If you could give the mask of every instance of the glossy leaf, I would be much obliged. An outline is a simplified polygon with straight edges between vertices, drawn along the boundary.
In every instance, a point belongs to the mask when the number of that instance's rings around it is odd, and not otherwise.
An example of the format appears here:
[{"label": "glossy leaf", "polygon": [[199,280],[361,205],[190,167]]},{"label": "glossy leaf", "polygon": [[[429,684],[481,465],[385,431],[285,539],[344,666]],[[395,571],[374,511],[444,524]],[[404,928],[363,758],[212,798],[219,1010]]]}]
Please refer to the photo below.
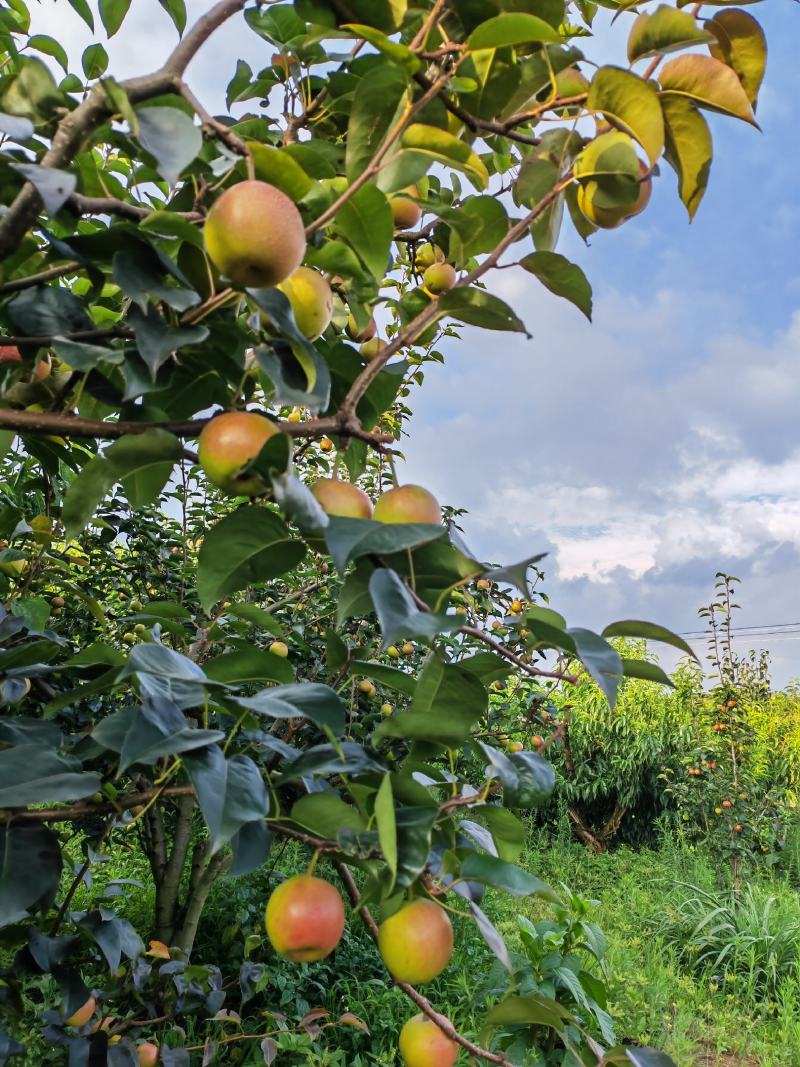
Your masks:
[{"label": "glossy leaf", "polygon": [[397,876],[398,860],[398,850],[397,829],[395,817],[395,806],[392,788],[391,775],[387,772],[384,776],[375,798],[374,812],[379,838],[382,853],[391,874],[393,885]]},{"label": "glossy leaf", "polygon": [[431,640],[440,633],[454,631],[462,626],[462,618],[452,615],[441,615],[420,610],[416,605],[409,590],[395,572],[387,568],[377,568],[369,581],[369,589],[382,632],[384,646],[403,636]]},{"label": "glossy leaf", "polygon": [[663,151],[665,135],[663,117],[655,84],[647,82],[630,71],[611,66],[603,66],[596,72],[590,86],[587,103],[588,107],[605,115],[610,122],[636,139],[648,155],[651,164],[655,163]]},{"label": "glossy leaf", "polygon": [[202,135],[200,129],[186,113],[174,107],[140,107],[136,112],[139,126],[138,139],[143,148],[155,158],[161,176],[170,184],[174,184],[182,172],[196,157],[202,146]]},{"label": "glossy leaf", "polygon": [[484,290],[471,287],[457,287],[442,294],[439,298],[439,307],[442,312],[458,321],[471,325],[493,330],[519,332],[529,335],[524,324],[510,307],[498,297]]},{"label": "glossy leaf", "polygon": [[707,121],[691,100],[666,94],[662,99],[666,131],[666,158],[678,175],[680,197],[692,219],[700,205],[708,184],[713,154],[712,136]]},{"label": "glossy leaf", "polygon": [[713,34],[715,41],[709,45],[712,56],[730,66],[736,73],[751,103],[755,106],[760,88],[766,71],[767,59],[767,44],[765,34],[759,23],[747,12],[735,8],[719,12],[710,20],[705,23],[705,28]]},{"label": "glossy leaf", "polygon": [[623,676],[652,682],[674,688],[674,684],[666,673],[656,664],[643,660],[626,658],[622,658]]},{"label": "glossy leaf", "polygon": [[466,856],[461,863],[460,876],[465,879],[477,882],[500,889],[515,897],[543,896],[548,897],[552,895],[552,890],[542,881],[521,868],[494,857],[475,852]]},{"label": "glossy leaf", "polygon": [[557,31],[543,19],[531,14],[515,13],[506,13],[486,20],[472,32],[467,42],[468,47],[473,50],[500,48],[534,42],[559,43],[561,39]]},{"label": "glossy leaf", "polygon": [[551,998],[536,994],[530,994],[526,996],[509,996],[493,1007],[487,1015],[487,1024],[491,1026],[506,1025],[529,1025],[542,1026],[559,1031],[563,1030],[568,1023],[572,1021],[572,1015],[559,1002]]},{"label": "glossy leaf", "polygon": [[385,556],[417,546],[443,536],[443,528],[430,524],[413,523],[403,524],[389,524],[363,519],[354,519],[333,515],[324,532],[328,549],[338,569],[342,572],[349,563],[368,555]]},{"label": "glossy leaf", "polygon": [[345,732],[346,709],[336,691],[320,683],[304,682],[267,689],[252,697],[237,698],[237,704],[258,714],[277,719],[307,718],[321,728],[326,728],[338,737]]},{"label": "glossy leaf", "polygon": [[606,640],[590,631],[582,628],[571,628],[566,632],[575,642],[578,657],[605,694],[610,706],[614,706],[622,674],[622,663],[619,654]]},{"label": "glossy leaf", "polygon": [[131,0],[99,0],[99,7],[100,17],[108,37],[112,37],[120,28],[131,5]]},{"label": "glossy leaf", "polygon": [[22,920],[29,910],[39,907],[46,908],[53,900],[58,890],[62,866],[62,861],[58,836],[45,826],[10,826],[0,825],[0,929]]},{"label": "glossy leaf", "polygon": [[323,838],[336,840],[339,829],[348,828],[356,832],[365,829],[365,821],[356,808],[342,800],[334,790],[325,790],[301,797],[296,801],[291,810],[290,816],[292,820]]},{"label": "glossy leaf", "polygon": [[364,186],[344,204],[339,208],[335,218],[336,229],[356,253],[368,271],[378,280],[382,280],[389,262],[389,251],[393,234],[392,214],[386,197],[374,184]]},{"label": "glossy leaf", "polygon": [[265,817],[269,808],[264,782],[258,767],[248,756],[237,754],[227,759],[218,746],[210,746],[204,753],[184,757],[184,765],[197,794],[197,798],[211,837],[212,851],[216,851],[226,843],[247,823]]},{"label": "glossy leaf", "polygon": [[35,743],[17,745],[0,751],[0,808],[80,799],[91,795],[99,789],[101,780],[97,774],[83,771],[81,761]]},{"label": "glossy leaf", "polygon": [[628,58],[631,63],[646,57],[663,54],[708,42],[712,37],[707,31],[700,28],[693,16],[662,3],[654,12],[643,12],[638,15],[631,28],[628,40]]},{"label": "glossy leaf", "polygon": [[723,113],[757,126],[750,102],[741,82],[732,68],[710,56],[696,55],[686,55],[669,61],[661,70],[659,78],[663,92],[692,101],[699,107]]},{"label": "glossy leaf", "polygon": [[513,967],[507,946],[499,932],[486,915],[476,903],[469,901],[469,906],[482,937],[492,952],[509,974],[513,974]]},{"label": "glossy leaf", "polygon": [[665,643],[687,654],[697,661],[697,656],[689,644],[682,638],[668,629],[659,625],[639,620],[624,620],[607,625],[602,632],[602,637],[606,638],[615,637],[626,637],[643,639]]},{"label": "glossy leaf", "polygon": [[454,664],[449,664],[434,656],[427,663],[420,676],[413,702],[408,709],[385,720],[374,733],[375,740],[387,737],[403,737],[415,740],[423,740],[450,747],[459,744],[467,737],[472,726],[485,711],[487,703],[486,690],[476,677]]},{"label": "glossy leaf", "polygon": [[520,259],[520,266],[537,277],[551,292],[572,302],[591,322],[592,312],[592,289],[583,271],[560,254],[546,251],[538,251]]}]

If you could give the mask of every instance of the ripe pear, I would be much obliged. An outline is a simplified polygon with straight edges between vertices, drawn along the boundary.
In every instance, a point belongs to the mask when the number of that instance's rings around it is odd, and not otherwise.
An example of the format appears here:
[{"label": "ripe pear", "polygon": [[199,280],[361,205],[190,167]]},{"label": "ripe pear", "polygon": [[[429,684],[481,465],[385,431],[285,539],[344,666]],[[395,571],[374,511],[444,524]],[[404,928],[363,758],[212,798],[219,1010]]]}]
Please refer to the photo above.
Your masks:
[{"label": "ripe pear", "polygon": [[274,424],[263,416],[249,412],[227,412],[214,417],[204,428],[199,439],[198,455],[200,464],[209,480],[229,495],[257,496],[266,489],[261,479],[255,476],[243,476],[239,472],[258,455],[265,442],[278,431]]},{"label": "ripe pear", "polygon": [[426,268],[423,277],[423,282],[426,289],[433,295],[437,295],[454,287],[457,280],[457,275],[454,267],[448,263],[438,263]]},{"label": "ripe pear", "polygon": [[369,362],[382,353],[387,348],[387,341],[376,337],[364,342],[360,345],[359,352],[360,356],[365,362]]},{"label": "ripe pear", "polygon": [[70,1016],[66,1020],[67,1025],[78,1027],[84,1026],[92,1016],[96,1010],[97,1002],[95,996],[90,996],[85,1003]]},{"label": "ripe pear", "polygon": [[319,479],[311,488],[311,492],[327,515],[366,519],[370,519],[372,515],[372,503],[367,494],[356,485],[333,478]]},{"label": "ripe pear", "polygon": [[375,337],[377,330],[377,326],[374,318],[370,318],[366,326],[363,330],[359,330],[355,317],[351,314],[348,318],[345,329],[349,337],[358,343],[363,343],[368,341]]},{"label": "ripe pear", "polygon": [[265,917],[267,935],[276,952],[292,962],[312,962],[325,958],[335,949],[343,933],[345,922],[344,904],[340,895],[334,886],[320,878],[303,874],[290,878],[275,889],[268,900]]},{"label": "ripe pear", "polygon": [[289,653],[288,647],[285,642],[279,641],[273,641],[269,646],[268,651],[280,658],[287,658]]},{"label": "ripe pear", "polygon": [[401,1029],[399,1040],[399,1050],[406,1067],[453,1067],[458,1056],[459,1046],[445,1035],[436,1023],[421,1012],[408,1020]]},{"label": "ripe pear", "polygon": [[17,346],[11,345],[0,345],[0,363],[5,362],[20,362],[22,357]]},{"label": "ripe pear", "polygon": [[[423,214],[422,207],[408,196],[400,193],[391,197],[389,201],[394,224],[396,230],[405,230],[415,228],[419,223]],[[411,186],[404,192],[416,198],[419,194],[416,186]]]},{"label": "ripe pear", "polygon": [[408,982],[415,985],[431,981],[445,969],[452,955],[453,943],[452,927],[447,912],[431,900],[417,899],[406,905],[380,925],[378,947],[385,964],[395,980]]},{"label": "ripe pear", "polygon": [[287,297],[291,305],[297,327],[304,336],[313,341],[320,337],[330,323],[333,311],[333,295],[327,280],[317,271],[305,266],[300,266],[284,281],[278,287]]},{"label": "ripe pear", "polygon": [[441,248],[430,242],[426,242],[418,247],[415,257],[415,265],[417,269],[423,271],[437,263],[442,263],[445,259],[445,255]]},{"label": "ripe pear", "polygon": [[159,1056],[159,1046],[151,1042],[144,1042],[138,1046],[137,1050],[140,1067],[157,1067]]},{"label": "ripe pear", "polygon": [[204,234],[206,250],[214,265],[238,288],[275,286],[287,279],[301,264],[307,246],[303,221],[294,203],[276,187],[257,180],[246,180],[228,188],[213,205],[205,221]]},{"label": "ripe pear", "polygon": [[435,497],[422,487],[414,485],[404,485],[385,492],[377,501],[374,511],[374,520],[387,523],[418,523],[439,524],[442,520],[441,509]]}]

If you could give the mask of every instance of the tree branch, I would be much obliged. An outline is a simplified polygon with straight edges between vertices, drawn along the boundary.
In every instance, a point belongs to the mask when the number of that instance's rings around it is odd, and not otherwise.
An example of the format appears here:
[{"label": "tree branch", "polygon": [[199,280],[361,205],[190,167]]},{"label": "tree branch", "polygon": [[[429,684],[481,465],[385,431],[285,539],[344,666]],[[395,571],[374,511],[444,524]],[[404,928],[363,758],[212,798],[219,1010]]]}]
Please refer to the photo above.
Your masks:
[{"label": "tree branch", "polygon": [[[111,197],[90,197],[75,193],[70,196],[66,205],[80,215],[115,215],[135,221],[139,221],[150,216],[157,209],[144,207]],[[196,212],[174,212],[175,215],[191,222],[197,222],[202,221],[203,216]]]},{"label": "tree branch", "polygon": [[[394,980],[394,984],[429,1018],[435,1023],[450,1040],[455,1042],[471,1054],[501,1067],[513,1067],[512,1063],[500,1054],[494,1053],[473,1043],[459,1033],[448,1020],[439,1015],[427,999],[408,983]],[[349,868],[343,863],[337,863],[336,868],[345,887],[352,906],[360,912],[363,921],[373,941],[377,944],[379,936],[378,927],[368,908],[363,905],[359,906],[360,894]]]},{"label": "tree branch", "polygon": [[[189,62],[215,30],[245,6],[245,0],[220,0],[189,30],[161,68],[151,74],[127,80],[120,85],[133,104],[173,90],[176,78],[182,77]],[[60,168],[69,165],[81,149],[90,133],[116,112],[101,83],[97,83],[81,104],[62,119],[55,133],[50,147],[38,162],[42,166]],[[14,251],[24,235],[35,222],[42,205],[41,197],[33,184],[26,183],[0,221],[0,260]]]},{"label": "tree branch", "polygon": [[79,263],[72,261],[60,266],[55,266],[24,278],[16,279],[0,284],[0,294],[12,293],[27,289],[75,272],[81,268]]}]

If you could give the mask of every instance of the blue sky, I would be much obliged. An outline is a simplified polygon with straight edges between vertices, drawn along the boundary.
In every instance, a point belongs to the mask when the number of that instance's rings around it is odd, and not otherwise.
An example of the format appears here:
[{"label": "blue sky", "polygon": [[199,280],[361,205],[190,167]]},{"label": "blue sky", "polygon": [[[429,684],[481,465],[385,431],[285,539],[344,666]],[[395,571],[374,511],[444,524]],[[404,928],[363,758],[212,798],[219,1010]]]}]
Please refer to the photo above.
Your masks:
[{"label": "blue sky", "polygon": [[[676,196],[674,174],[664,165],[648,211],[619,230],[596,235],[588,248],[569,235],[559,249],[582,265],[595,288],[594,324],[516,271],[501,271],[490,284],[522,313],[534,339],[465,329],[461,342],[446,345],[446,366],[431,368],[416,401],[404,477],[427,484],[445,502],[470,509],[464,523],[468,542],[484,557],[506,562],[548,549],[546,589],[572,624],[599,627],[615,618],[644,617],[684,631],[697,629],[696,608],[709,600],[716,570],[729,570],[742,578],[742,625],[800,620],[800,228],[796,136],[791,106],[797,81],[800,6],[790,0],[767,0],[751,9],[768,30],[770,65],[758,112],[763,134],[734,120],[711,116],[716,151],[709,192],[692,226]],[[134,0],[124,32],[107,44],[115,73],[122,77],[154,68],[174,44],[174,30],[156,0]],[[237,57],[247,59],[255,69],[266,64],[272,50],[237,22],[229,24],[193,62],[187,78],[209,108],[218,108]],[[35,29],[57,36],[75,56],[94,39],[64,0],[36,8]],[[775,681],[781,684],[800,674],[798,641],[770,639]],[[597,30],[604,62],[620,56],[619,42],[602,18]],[[207,8],[208,0],[188,0],[190,20]]]}]

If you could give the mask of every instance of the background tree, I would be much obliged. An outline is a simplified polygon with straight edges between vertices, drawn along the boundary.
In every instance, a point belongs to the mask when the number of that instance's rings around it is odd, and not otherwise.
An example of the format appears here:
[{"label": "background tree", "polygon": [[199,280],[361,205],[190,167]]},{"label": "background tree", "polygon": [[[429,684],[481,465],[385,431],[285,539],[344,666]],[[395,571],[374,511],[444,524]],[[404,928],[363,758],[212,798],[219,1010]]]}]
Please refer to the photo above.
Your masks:
[{"label": "background tree", "polygon": [[[190,956],[204,906],[216,883],[260,869],[278,842],[297,842],[312,852],[307,877],[281,885],[273,947],[290,960],[319,959],[342,933],[333,874],[377,941],[374,915],[402,925],[412,958],[402,964],[382,945],[391,974],[421,1014],[404,1028],[399,1046],[409,1066],[452,1061],[460,1046],[484,1061],[509,1065],[507,1047],[552,1062],[665,1064],[654,1050],[614,1049],[596,1014],[582,1018],[590,981],[568,1010],[551,996],[511,991],[489,1011],[483,1046],[466,1039],[413,985],[446,964],[444,907],[474,921],[502,963],[508,952],[480,906],[483,886],[549,898],[553,891],[516,864],[520,811],[547,801],[556,780],[545,753],[563,734],[547,707],[548,692],[588,672],[612,704],[624,676],[667,683],[657,666],[619,656],[609,637],[649,638],[690,649],[658,625],[614,622],[600,635],[572,625],[538,598],[530,576],[539,556],[501,568],[473,559],[452,518],[422,487],[398,486],[395,465],[411,393],[458,324],[525,333],[523,319],[483,284],[495,267],[516,265],[590,316],[592,291],[581,270],[554,250],[565,221],[583,236],[622,225],[646,208],[662,156],[673,168],[690,217],[706,192],[712,153],[707,111],[751,122],[767,53],[757,21],[726,5],[711,19],[678,7],[605,2],[628,45],[629,67],[595,66],[583,51],[598,4],[493,0],[301,0],[288,4],[220,0],[187,32],[181,0],[164,4],[183,37],[158,71],[117,82],[98,42],[82,55],[82,72],[57,81],[37,51],[70,68],[58,40],[29,34],[25,0],[15,0],[0,16],[5,65],[0,79],[2,376],[5,482],[0,743],[0,921],[8,967],[1,992],[10,1022],[0,1036],[0,1061],[24,1053],[15,1017],[23,988],[40,990],[45,1040],[75,1063],[189,1063],[186,1026],[223,1012],[228,992],[218,967]],[[238,120],[209,114],[184,77],[190,59],[232,17],[276,50],[261,72],[239,63],[227,88],[228,107],[245,100],[254,110]],[[74,908],[109,842],[126,841],[146,856],[155,904],[150,930],[136,931],[110,907]],[[488,693],[512,675],[523,688],[542,743],[505,752]],[[326,919],[307,939],[292,927],[286,901],[325,900]],[[108,35],[124,31],[125,0],[109,0],[97,12]],[[241,997],[252,995],[257,972],[242,965]],[[90,26],[96,15],[85,0],[69,1]],[[275,1055],[271,1035],[258,1034],[266,1063]],[[485,597],[508,613],[490,624]],[[206,1063],[219,1049],[202,1035]]]}]

